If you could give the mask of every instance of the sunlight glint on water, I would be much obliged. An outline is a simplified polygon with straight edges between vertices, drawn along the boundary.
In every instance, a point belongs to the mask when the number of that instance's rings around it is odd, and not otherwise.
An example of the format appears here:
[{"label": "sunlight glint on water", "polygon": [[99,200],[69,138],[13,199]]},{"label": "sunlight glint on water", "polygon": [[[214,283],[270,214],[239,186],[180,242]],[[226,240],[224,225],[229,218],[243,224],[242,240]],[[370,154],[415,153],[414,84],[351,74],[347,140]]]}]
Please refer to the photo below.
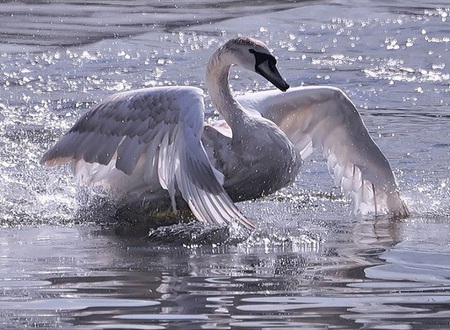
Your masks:
[{"label": "sunlight glint on water", "polygon": [[[125,5],[120,2],[93,2],[89,5],[7,2],[0,4],[0,44],[0,186],[0,328],[96,328],[248,328],[390,328],[403,329],[448,327],[450,299],[448,277],[449,260],[450,172],[449,94],[450,90],[448,3],[424,3],[419,7],[404,1],[359,3],[351,1],[332,3],[319,1],[301,2],[213,2],[184,1],[172,7],[150,2],[144,6],[132,0]],[[237,34],[248,34],[267,42],[278,58],[280,70],[292,85],[326,84],[341,87],[359,108],[370,132],[388,158],[413,213],[408,220],[352,216],[352,205],[335,188],[319,153],[307,160],[296,185],[257,201],[241,203],[239,207],[259,225],[249,238],[229,239],[227,231],[207,230],[198,225],[181,225],[150,232],[124,228],[110,222],[114,209],[103,196],[78,187],[71,181],[69,168],[42,168],[38,163],[43,152],[70,127],[89,107],[111,93],[136,88],[178,84],[204,87],[204,66],[210,54],[225,40]],[[230,76],[235,93],[270,88],[268,82],[236,69]]]}]

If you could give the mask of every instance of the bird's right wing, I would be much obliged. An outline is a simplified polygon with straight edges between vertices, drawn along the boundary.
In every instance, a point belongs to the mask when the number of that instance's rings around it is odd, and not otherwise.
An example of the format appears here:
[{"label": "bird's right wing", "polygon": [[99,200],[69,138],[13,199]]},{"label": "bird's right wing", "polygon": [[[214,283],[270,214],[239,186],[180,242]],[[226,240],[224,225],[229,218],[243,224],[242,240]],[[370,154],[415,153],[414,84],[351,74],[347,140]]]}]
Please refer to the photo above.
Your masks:
[{"label": "bird's right wing", "polygon": [[281,128],[300,152],[304,160],[315,148],[322,151],[328,162],[328,168],[333,175],[336,183],[355,201],[355,212],[381,214],[388,213],[401,216],[406,216],[409,212],[400,196],[395,178],[388,161],[379,148],[371,138],[355,106],[341,90],[334,87],[300,87],[292,88],[284,93],[276,91],[269,91],[246,94],[238,98],[239,102],[246,108],[259,112],[262,116],[271,120]]},{"label": "bird's right wing", "polygon": [[178,189],[199,221],[216,225],[228,225],[236,221],[248,228],[254,228],[253,224],[238,210],[222,187],[223,176],[211,164],[201,142],[203,127],[204,104],[202,90],[191,87],[161,87],[121,93],[113,95],[102,102],[77,121],[73,127],[42,157],[41,163],[52,166],[68,162],[72,163],[75,177],[89,184],[102,183],[119,186],[127,193],[141,191],[158,191],[162,188],[168,191],[171,198],[174,211],[176,212],[175,196]]}]

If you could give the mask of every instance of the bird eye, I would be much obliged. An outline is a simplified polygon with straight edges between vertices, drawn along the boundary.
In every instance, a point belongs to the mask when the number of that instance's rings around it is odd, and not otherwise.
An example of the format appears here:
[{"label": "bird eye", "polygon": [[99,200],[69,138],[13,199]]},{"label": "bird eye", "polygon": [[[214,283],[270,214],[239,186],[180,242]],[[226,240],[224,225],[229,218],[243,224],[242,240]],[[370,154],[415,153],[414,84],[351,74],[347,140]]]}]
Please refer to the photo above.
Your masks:
[{"label": "bird eye", "polygon": [[272,57],[273,58],[268,59],[269,68],[272,70],[274,70],[276,67],[276,63],[277,63],[276,59]]}]

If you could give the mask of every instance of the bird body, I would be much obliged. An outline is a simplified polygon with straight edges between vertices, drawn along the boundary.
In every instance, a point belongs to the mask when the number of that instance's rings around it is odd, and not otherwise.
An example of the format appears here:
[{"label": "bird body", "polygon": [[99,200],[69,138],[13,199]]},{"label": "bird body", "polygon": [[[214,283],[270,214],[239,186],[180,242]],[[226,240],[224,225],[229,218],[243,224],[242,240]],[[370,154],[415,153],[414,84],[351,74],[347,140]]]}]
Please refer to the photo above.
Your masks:
[{"label": "bird body", "polygon": [[[302,161],[299,153],[284,133],[272,122],[262,117],[250,114],[246,120],[245,126],[247,129],[239,134],[234,134],[230,137],[218,131],[212,126],[205,126],[202,140],[210,160],[214,167],[224,174],[224,188],[234,202],[253,199],[272,193],[286,186],[294,181],[299,171]],[[256,140],[255,132],[258,132]]]}]

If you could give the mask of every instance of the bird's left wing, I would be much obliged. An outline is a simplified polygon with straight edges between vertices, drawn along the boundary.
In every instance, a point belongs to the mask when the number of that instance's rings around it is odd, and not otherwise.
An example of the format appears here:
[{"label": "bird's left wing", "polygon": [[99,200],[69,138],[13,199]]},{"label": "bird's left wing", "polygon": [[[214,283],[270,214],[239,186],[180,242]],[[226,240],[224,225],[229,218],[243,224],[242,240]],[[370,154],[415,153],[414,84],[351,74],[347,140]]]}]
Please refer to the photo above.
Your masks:
[{"label": "bird's left wing", "polygon": [[248,228],[254,228],[253,224],[238,210],[222,187],[223,176],[211,165],[201,141],[203,126],[204,104],[202,90],[191,87],[161,87],[121,93],[113,95],[97,105],[80,119],[76,123],[55,145],[42,156],[41,163],[52,166],[71,161],[76,178],[89,184],[104,183],[111,186],[115,183],[126,193],[141,191],[158,191],[164,188],[169,193],[174,211],[176,212],[175,198],[178,190],[198,220],[215,225],[229,225],[236,220]]},{"label": "bird's left wing", "polygon": [[371,138],[355,106],[340,89],[329,87],[295,87],[284,93],[276,91],[269,91],[253,93],[241,96],[237,99],[244,107],[259,112],[262,116],[271,120],[281,128],[300,152],[303,159],[309,156],[315,148],[321,150],[327,159],[330,172],[334,175],[335,182],[354,200],[356,212],[382,214],[387,213],[405,217],[409,212],[399,193],[397,184],[388,161],[379,148]]}]

